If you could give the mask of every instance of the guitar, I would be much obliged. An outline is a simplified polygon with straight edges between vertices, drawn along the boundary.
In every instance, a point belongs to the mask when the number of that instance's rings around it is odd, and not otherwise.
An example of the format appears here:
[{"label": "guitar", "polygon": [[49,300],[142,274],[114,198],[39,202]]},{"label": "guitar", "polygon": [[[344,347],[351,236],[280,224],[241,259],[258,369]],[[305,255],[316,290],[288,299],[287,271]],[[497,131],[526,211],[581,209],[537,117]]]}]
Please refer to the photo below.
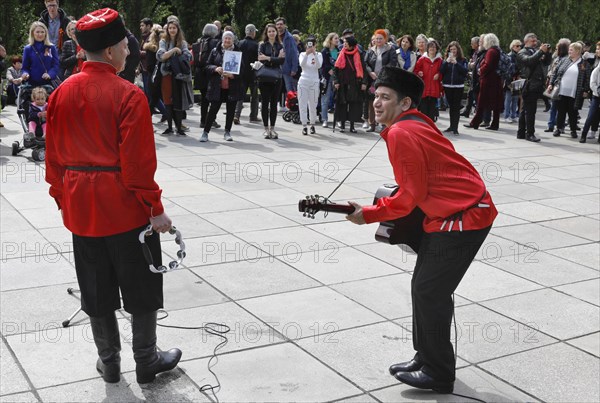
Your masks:
[{"label": "guitar", "polygon": [[[375,239],[380,242],[391,244],[403,244],[409,246],[414,252],[418,253],[423,234],[423,222],[425,215],[420,208],[415,207],[409,215],[393,220],[381,222],[375,234]],[[311,218],[315,218],[315,214],[320,211],[346,214],[347,215],[353,213],[355,209],[350,205],[331,203],[325,198],[318,195],[306,196],[306,199],[299,201],[298,208],[303,215]],[[387,184],[380,187],[376,192],[373,204],[376,204],[380,198],[393,196],[399,189],[397,185],[391,185]]]}]

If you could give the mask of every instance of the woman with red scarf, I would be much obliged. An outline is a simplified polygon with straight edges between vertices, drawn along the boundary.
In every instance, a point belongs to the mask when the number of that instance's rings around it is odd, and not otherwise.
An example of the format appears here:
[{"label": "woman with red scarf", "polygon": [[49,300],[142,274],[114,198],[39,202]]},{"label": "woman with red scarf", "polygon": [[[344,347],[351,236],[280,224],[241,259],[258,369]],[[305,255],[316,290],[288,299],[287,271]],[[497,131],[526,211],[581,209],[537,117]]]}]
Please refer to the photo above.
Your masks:
[{"label": "woman with red scarf", "polygon": [[357,46],[357,40],[353,37],[347,37],[344,43],[344,46],[338,57],[333,69],[333,74],[332,76],[335,90],[336,108],[335,112],[337,121],[341,122],[341,132],[344,132],[346,119],[350,121],[350,132],[355,133],[354,122],[360,120],[362,112],[363,95],[366,88],[366,78],[364,72],[364,63],[362,55]]},{"label": "woman with red scarf", "polygon": [[75,29],[76,21],[71,21],[67,26],[67,34],[70,39],[64,42],[60,58],[60,63],[62,78],[65,79],[71,75],[80,72],[84,61],[86,60],[85,52],[78,42],[75,35]]}]

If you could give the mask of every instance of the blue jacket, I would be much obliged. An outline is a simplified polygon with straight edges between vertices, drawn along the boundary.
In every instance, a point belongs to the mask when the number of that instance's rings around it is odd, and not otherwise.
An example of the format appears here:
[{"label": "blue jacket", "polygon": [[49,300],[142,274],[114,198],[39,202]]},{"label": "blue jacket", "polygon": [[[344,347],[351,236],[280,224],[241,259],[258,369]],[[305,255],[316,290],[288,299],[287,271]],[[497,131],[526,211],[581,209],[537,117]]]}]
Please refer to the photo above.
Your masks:
[{"label": "blue jacket", "polygon": [[286,56],[285,61],[282,67],[282,74],[298,73],[298,64],[299,56],[296,42],[290,32],[286,30],[284,33],[282,42]]},{"label": "blue jacket", "polygon": [[50,46],[46,46],[43,42],[36,42],[32,45],[25,46],[23,53],[23,63],[22,74],[28,73],[30,76],[27,82],[33,87],[50,84],[49,80],[45,80],[41,77],[47,71],[51,78],[51,79],[55,79],[59,72],[59,68],[60,64],[57,49],[54,45]]},{"label": "blue jacket", "polygon": [[468,72],[468,66],[467,59],[463,58],[464,59],[458,60],[456,64],[449,63],[445,61],[441,65],[440,72],[442,75],[442,85],[450,87],[464,87],[465,80]]}]

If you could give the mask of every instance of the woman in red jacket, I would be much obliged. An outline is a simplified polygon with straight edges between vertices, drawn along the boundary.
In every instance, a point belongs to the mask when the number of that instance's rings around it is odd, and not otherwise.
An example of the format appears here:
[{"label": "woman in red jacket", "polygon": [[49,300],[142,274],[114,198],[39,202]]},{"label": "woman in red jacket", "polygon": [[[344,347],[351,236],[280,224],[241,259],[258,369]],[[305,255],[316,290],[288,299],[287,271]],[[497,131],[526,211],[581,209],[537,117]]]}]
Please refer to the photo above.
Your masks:
[{"label": "woman in red jacket", "polygon": [[441,97],[442,93],[442,76],[440,72],[443,59],[439,53],[440,47],[436,40],[432,40],[427,43],[427,54],[420,57],[417,61],[414,71],[417,75],[423,79],[425,85],[422,98],[418,108],[420,112],[426,115],[432,120],[436,120],[437,112],[437,99]]},{"label": "woman in red jacket", "polygon": [[496,73],[500,59],[500,55],[499,40],[495,34],[485,34],[483,43],[483,47],[486,51],[485,57],[480,66],[480,90],[477,101],[477,112],[469,124],[465,124],[465,127],[469,127],[477,129],[481,123],[486,110],[493,112],[492,124],[486,128],[490,130],[499,130],[499,121],[500,115],[503,109],[503,83],[501,77]]}]

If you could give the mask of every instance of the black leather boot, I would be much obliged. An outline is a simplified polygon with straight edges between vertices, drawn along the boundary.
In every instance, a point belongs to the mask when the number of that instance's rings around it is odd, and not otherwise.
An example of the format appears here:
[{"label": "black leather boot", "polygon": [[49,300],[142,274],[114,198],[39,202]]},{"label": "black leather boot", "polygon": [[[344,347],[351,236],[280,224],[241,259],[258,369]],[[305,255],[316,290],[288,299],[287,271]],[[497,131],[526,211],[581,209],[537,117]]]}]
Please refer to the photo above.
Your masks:
[{"label": "black leather boot", "polygon": [[178,135],[185,136],[186,134],[183,129],[182,124],[183,115],[183,111],[173,110],[173,119],[175,123],[176,130],[176,134]]},{"label": "black leather boot", "polygon": [[165,115],[168,126],[166,130],[162,133],[165,134],[172,134],[173,132],[172,126],[173,116],[173,109],[172,105],[165,105]]},{"label": "black leather boot", "polygon": [[182,354],[181,350],[174,348],[165,352],[158,352],[156,349],[156,343],[157,311],[149,313],[132,315],[132,328],[133,334],[132,339],[134,358],[136,362],[136,372],[137,382],[141,384],[152,382],[158,373],[168,371],[173,369],[177,366]]},{"label": "black leather boot", "polygon": [[104,317],[90,317],[91,326],[94,340],[97,348],[99,357],[97,361],[96,367],[98,371],[102,376],[105,382],[112,383],[120,382],[120,352],[121,348],[118,323],[114,311],[112,313]]},{"label": "black leather boot", "polygon": [[417,353],[414,358],[409,361],[391,365],[389,368],[390,375],[394,375],[399,372],[408,372],[417,371],[422,368],[424,364]]}]

